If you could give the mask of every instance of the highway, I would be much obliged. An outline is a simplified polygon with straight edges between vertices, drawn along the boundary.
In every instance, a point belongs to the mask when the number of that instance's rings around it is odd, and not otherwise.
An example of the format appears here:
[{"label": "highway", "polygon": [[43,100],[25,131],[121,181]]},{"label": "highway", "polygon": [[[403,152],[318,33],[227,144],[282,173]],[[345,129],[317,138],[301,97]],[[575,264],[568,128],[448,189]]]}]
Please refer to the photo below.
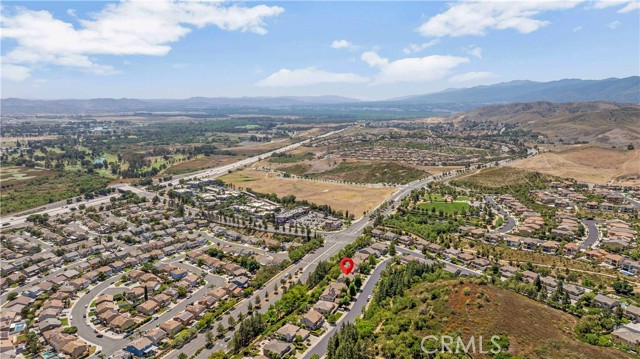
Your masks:
[{"label": "highway", "polygon": [[[61,201],[7,216],[0,217],[0,228],[9,228],[24,225],[28,216],[35,213],[53,216],[69,212],[78,205],[83,204],[87,206],[97,206],[109,202],[111,198],[119,194],[115,193],[109,195],[70,204],[65,201]],[[231,171],[259,161],[270,156],[275,153],[286,152],[297,148],[313,140],[327,137],[345,130],[345,128],[340,130],[334,131],[309,139],[304,140],[290,145],[223,166],[204,170],[181,176],[176,176],[169,182],[173,185],[177,185],[182,180],[186,181],[198,178],[215,178]],[[115,184],[110,187],[122,190],[127,190],[146,197],[152,196],[155,194],[127,184]],[[5,222],[10,224],[5,226]]]},{"label": "highway", "polygon": [[[272,292],[274,283],[279,284],[281,279],[286,279],[301,271],[298,279],[304,282],[320,261],[329,259],[360,235],[365,227],[372,225],[373,221],[368,216],[364,216],[357,221],[355,221],[347,228],[338,232],[324,233],[325,243],[312,254],[308,255],[300,261],[293,264],[270,280],[263,288],[255,291],[253,295],[237,304],[230,312],[221,319],[225,324],[229,315],[237,319],[239,314],[247,314],[249,303],[254,303],[255,297],[263,299],[266,291]],[[93,329],[86,323],[82,317],[86,310],[84,306],[89,304],[97,295],[111,285],[110,282],[102,283],[78,300],[71,311],[72,317],[71,323],[78,328],[79,335],[84,339],[102,347],[103,354],[108,355],[124,347],[128,340],[124,339],[99,338],[93,333]],[[199,178],[213,178],[227,173],[232,170],[246,166],[276,153],[290,151],[312,140],[308,139],[300,142],[228,165],[201,171],[179,178],[172,179],[172,183],[177,184],[181,180],[189,180]],[[381,214],[386,215],[399,205],[402,199],[413,190],[420,188],[431,182],[452,177],[463,171],[452,171],[448,177],[432,176],[409,183],[390,196],[385,200],[391,203]],[[183,347],[179,351],[175,350],[169,353],[165,358],[176,359],[180,352],[192,353],[205,346],[204,333],[200,333],[197,337]],[[165,321],[204,295],[208,289],[200,288],[191,298],[178,304],[178,309],[163,313],[158,322]],[[228,343],[219,339],[212,348],[203,350],[196,358],[200,359],[206,359],[211,352],[219,350],[226,350]],[[122,190],[129,190],[148,198],[156,194],[151,192],[125,184],[120,184],[113,187]],[[63,213],[70,210],[70,206],[65,203],[47,209],[43,212],[52,215]],[[80,202],[88,206],[95,206],[108,202],[114,194],[92,200]],[[11,219],[11,226],[26,222],[27,214]],[[153,321],[140,328],[144,331],[155,326]],[[315,138],[322,138],[332,135],[343,130],[338,130]],[[207,281],[216,284],[213,276],[207,275]],[[498,163],[499,167],[512,161],[505,160]],[[280,296],[270,297],[269,302],[277,301]],[[268,307],[268,303],[262,306],[261,311],[266,311]],[[234,335],[232,330],[226,336]],[[370,285],[375,285],[375,279]],[[81,203],[74,203],[75,207]]]}]

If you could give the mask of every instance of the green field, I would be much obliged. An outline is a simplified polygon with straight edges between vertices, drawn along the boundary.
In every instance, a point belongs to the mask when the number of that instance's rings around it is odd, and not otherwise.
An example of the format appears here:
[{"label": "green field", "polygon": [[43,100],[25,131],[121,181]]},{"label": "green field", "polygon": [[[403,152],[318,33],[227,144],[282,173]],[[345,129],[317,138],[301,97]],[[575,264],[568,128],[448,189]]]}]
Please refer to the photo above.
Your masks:
[{"label": "green field", "polygon": [[417,205],[418,209],[432,211],[435,207],[435,211],[439,212],[441,210],[446,213],[452,213],[457,212],[459,213],[468,209],[469,209],[469,204],[464,202],[455,202],[451,203],[439,202],[435,202],[431,203],[427,202],[425,203],[421,203]]}]

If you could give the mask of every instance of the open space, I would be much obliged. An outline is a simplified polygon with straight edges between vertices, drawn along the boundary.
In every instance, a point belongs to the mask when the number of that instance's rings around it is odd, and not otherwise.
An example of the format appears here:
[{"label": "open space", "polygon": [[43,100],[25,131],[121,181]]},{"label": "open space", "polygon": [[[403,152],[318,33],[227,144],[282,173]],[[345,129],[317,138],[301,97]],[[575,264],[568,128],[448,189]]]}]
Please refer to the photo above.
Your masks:
[{"label": "open space", "polygon": [[361,186],[353,186],[342,184],[328,183],[310,180],[282,178],[277,178],[275,174],[250,169],[246,169],[241,171],[226,175],[219,179],[245,189],[250,188],[254,191],[262,193],[274,193],[280,196],[292,194],[298,199],[303,199],[318,204],[326,204],[337,210],[348,211],[359,217],[365,212],[372,209],[394,192],[395,188],[372,188]]},{"label": "open space", "polygon": [[603,184],[613,180],[625,184],[638,185],[640,181],[640,150],[624,151],[591,146],[577,146],[558,152],[549,152],[525,159],[513,165],[516,168],[532,171],[536,171],[562,177],[571,177],[581,181]]},{"label": "open space", "polygon": [[239,156],[229,156],[213,155],[211,156],[204,156],[194,159],[181,162],[170,167],[165,170],[165,173],[175,175],[193,172],[210,168],[222,166],[235,162],[242,158]]}]

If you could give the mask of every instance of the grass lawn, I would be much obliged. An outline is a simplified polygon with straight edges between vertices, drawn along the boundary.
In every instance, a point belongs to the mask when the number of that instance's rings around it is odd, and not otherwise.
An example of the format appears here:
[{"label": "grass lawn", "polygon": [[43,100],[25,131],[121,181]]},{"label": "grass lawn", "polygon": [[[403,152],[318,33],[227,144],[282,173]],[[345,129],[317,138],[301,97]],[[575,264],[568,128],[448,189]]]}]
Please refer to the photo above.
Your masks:
[{"label": "grass lawn", "polygon": [[435,208],[435,211],[439,212],[441,210],[446,213],[461,212],[468,209],[469,205],[468,203],[460,202],[447,203],[441,202],[435,202],[431,203],[425,202],[427,203],[420,203],[417,207],[422,210],[426,210],[430,211]]},{"label": "grass lawn", "polygon": [[[433,202],[444,202],[446,197],[442,195],[437,193],[430,193],[432,194],[428,194],[425,196],[425,200],[429,201],[430,198]],[[455,201],[468,201],[471,199],[467,196],[457,196],[454,200],[451,196],[451,198]]]},{"label": "grass lawn", "polygon": [[68,318],[61,318],[60,321],[62,326],[67,326],[69,325],[68,320]]}]

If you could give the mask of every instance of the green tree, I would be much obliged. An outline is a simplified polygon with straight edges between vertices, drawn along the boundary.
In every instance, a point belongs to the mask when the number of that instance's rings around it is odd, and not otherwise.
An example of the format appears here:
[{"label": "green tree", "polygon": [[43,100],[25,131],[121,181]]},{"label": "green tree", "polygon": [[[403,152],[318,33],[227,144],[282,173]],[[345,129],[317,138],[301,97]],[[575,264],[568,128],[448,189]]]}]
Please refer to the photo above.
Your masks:
[{"label": "green tree", "polygon": [[616,293],[620,295],[629,295],[633,294],[633,287],[625,280],[620,280],[618,279],[613,282],[612,286]]},{"label": "green tree", "polygon": [[187,293],[187,289],[183,286],[179,286],[177,289],[178,295],[181,297],[186,297]]},{"label": "green tree", "polygon": [[213,331],[207,330],[205,334],[205,339],[207,347],[211,347],[214,345],[215,341],[215,337],[212,332]]},{"label": "green tree", "polygon": [[354,284],[357,289],[360,289],[362,285],[362,278],[360,274],[359,274],[355,276],[354,280]]},{"label": "green tree", "polygon": [[40,344],[38,336],[35,332],[31,331],[27,334],[26,344],[26,348],[28,352],[34,355],[38,353],[42,348],[41,344]]},{"label": "green tree", "polygon": [[391,256],[395,256],[397,254],[395,244],[392,242],[389,247],[389,255]]}]

